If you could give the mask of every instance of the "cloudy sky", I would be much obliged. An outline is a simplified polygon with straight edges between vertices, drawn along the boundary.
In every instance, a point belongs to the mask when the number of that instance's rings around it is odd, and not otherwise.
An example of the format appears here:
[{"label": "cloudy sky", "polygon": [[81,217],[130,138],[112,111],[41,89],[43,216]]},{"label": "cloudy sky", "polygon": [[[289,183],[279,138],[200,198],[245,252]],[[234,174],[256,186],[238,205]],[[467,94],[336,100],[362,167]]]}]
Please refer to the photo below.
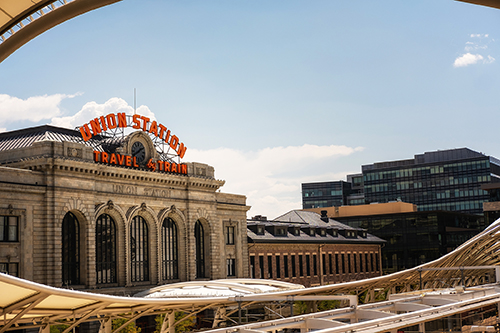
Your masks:
[{"label": "cloudy sky", "polygon": [[425,151],[466,147],[500,158],[498,132],[500,101],[500,11],[450,0],[353,0],[349,1],[245,0],[125,0],[119,3],[91,12],[60,25],[31,41],[0,64],[0,130],[12,130],[42,124],[75,127],[98,115],[119,111],[132,112],[136,87],[138,112],[150,115],[173,130],[188,148],[184,161],[206,162],[216,168],[216,178],[227,180],[222,191],[247,195],[251,216],[259,214],[273,218],[291,209],[301,208],[300,183],[344,179],[346,174],[360,172],[360,166],[378,161],[410,158]]}]

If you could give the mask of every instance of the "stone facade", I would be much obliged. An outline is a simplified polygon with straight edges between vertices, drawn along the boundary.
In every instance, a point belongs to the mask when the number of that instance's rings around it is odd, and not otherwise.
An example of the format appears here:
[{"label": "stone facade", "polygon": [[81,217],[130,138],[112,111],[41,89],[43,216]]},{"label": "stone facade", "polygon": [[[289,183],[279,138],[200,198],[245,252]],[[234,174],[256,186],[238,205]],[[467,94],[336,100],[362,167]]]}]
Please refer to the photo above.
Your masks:
[{"label": "stone facade", "polygon": [[[62,221],[70,211],[77,219],[78,284],[69,287],[124,295],[156,285],[180,281],[197,280],[196,265],[197,251],[195,235],[195,223],[200,222],[203,231],[204,279],[218,279],[227,277],[227,258],[235,259],[235,277],[249,277],[247,248],[246,225],[246,197],[218,192],[224,181],[214,179],[214,168],[203,163],[188,163],[188,175],[154,172],[143,169],[136,169],[96,163],[92,148],[82,143],[46,140],[32,143],[24,147],[0,150],[0,217],[17,217],[18,237],[0,242],[0,267],[10,267],[20,277],[52,286],[65,286],[63,279],[63,233]],[[104,214],[112,218],[116,225],[115,253],[116,257],[116,280],[112,283],[99,283],[96,274],[96,221]],[[135,239],[131,239],[131,223],[138,215],[147,222],[147,264],[148,277],[145,281],[133,282],[131,275],[131,254],[135,249]],[[163,277],[162,223],[168,218],[175,222],[177,233],[178,278],[166,281]],[[234,244],[226,245],[223,236],[226,225],[235,226]]]}]

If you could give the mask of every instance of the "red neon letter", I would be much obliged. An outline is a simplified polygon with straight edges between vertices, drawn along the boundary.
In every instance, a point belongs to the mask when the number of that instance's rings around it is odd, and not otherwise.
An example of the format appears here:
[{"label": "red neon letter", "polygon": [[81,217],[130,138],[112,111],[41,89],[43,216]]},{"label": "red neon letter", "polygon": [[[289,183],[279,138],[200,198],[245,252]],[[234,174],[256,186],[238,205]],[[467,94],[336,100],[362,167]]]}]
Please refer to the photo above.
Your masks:
[{"label": "red neon letter", "polygon": [[133,166],[137,168],[140,166],[137,164],[137,163],[135,155],[133,158]]},{"label": "red neon letter", "polygon": [[175,150],[177,150],[177,147],[179,140],[177,136],[173,135],[171,140],[170,143],[170,147]]},{"label": "red neon letter", "polygon": [[117,160],[119,165],[123,165],[124,161],[124,156],[119,154],[116,154]]},{"label": "red neon letter", "polygon": [[151,133],[155,135],[155,136],[159,136],[158,135],[157,129],[158,131],[157,122],[155,121],[154,120],[151,124],[149,131],[149,133]]},{"label": "red neon letter", "polygon": [[109,163],[108,157],[109,157],[108,153],[104,152],[102,152],[101,157],[101,162],[105,163]]},{"label": "red neon letter", "polygon": [[107,124],[109,129],[115,129],[117,126],[116,119],[114,114],[108,114],[106,117]]},{"label": "red neon letter", "polygon": [[180,143],[180,145],[177,151],[178,154],[180,158],[183,158],[187,149],[187,147],[185,147],[183,143]]},{"label": "red neon letter", "polygon": [[181,169],[180,172],[183,174],[187,174],[187,166],[186,164],[182,164],[180,165]]},{"label": "red neon letter", "polygon": [[158,138],[163,139],[163,135],[165,130],[167,130],[166,126],[165,128],[162,124],[159,125],[160,131],[158,137]]},{"label": "red neon letter", "polygon": [[90,128],[89,130],[88,124],[86,124],[81,127],[80,126],[80,131],[84,140],[84,141],[88,141],[92,136],[91,132],[90,134]]},{"label": "red neon letter", "polygon": [[166,141],[164,142],[168,144],[168,141],[170,137],[170,130],[167,131],[164,141]]},{"label": "red neon letter", "polygon": [[100,119],[103,131],[107,131],[106,123],[105,120],[104,116],[101,116]]},{"label": "red neon letter", "polygon": [[135,129],[140,129],[140,122],[139,120],[140,116],[136,114],[134,115],[133,116],[133,121],[134,125],[132,127]]},{"label": "red neon letter", "polygon": [[90,121],[90,124],[92,129],[93,135],[97,135],[97,134],[101,133],[102,130],[101,129],[98,118],[94,118],[96,119]]},{"label": "red neon letter", "polygon": [[132,166],[132,160],[131,156],[127,155],[126,157],[125,155],[125,162],[126,166],[130,166],[128,167]]},{"label": "red neon letter", "polygon": [[127,127],[126,114],[124,113],[119,113],[117,114],[118,122],[118,127],[123,128]]},{"label": "red neon letter", "polygon": [[117,162],[116,155],[113,153],[112,153],[110,158],[110,162],[108,163],[113,164],[115,164],[116,166]]},{"label": "red neon letter", "polygon": [[150,119],[144,116],[140,116],[140,117],[143,121],[143,131],[147,131],[147,124],[148,124]]},{"label": "red neon letter", "polygon": [[94,160],[95,162],[99,162],[99,159],[100,153],[101,152],[97,151],[92,152],[94,153]]}]

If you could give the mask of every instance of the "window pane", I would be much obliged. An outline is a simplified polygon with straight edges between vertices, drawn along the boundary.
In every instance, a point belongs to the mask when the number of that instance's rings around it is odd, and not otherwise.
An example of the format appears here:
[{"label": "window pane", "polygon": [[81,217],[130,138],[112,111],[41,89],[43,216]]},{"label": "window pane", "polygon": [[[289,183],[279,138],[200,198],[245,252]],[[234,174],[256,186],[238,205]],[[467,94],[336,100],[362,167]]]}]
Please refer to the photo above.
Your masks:
[{"label": "window pane", "polygon": [[6,241],[5,233],[6,227],[6,223],[7,217],[0,217],[0,241]]}]

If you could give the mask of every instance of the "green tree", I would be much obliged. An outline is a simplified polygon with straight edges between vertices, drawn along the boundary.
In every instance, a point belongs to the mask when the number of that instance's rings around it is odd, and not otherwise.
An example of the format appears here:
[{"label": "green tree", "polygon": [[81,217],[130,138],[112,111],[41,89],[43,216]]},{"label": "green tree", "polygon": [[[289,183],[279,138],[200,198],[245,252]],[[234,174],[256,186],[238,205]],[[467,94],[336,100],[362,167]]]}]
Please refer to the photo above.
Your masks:
[{"label": "green tree", "polygon": [[69,327],[69,325],[59,324],[57,325],[51,325],[50,328],[50,333],[60,333],[62,332]]},{"label": "green tree", "polygon": [[[178,324],[176,325],[175,330],[176,333],[181,333],[191,331],[192,327],[195,325],[195,321],[194,317],[192,317],[182,321]],[[162,315],[158,315],[155,319],[156,323],[156,328],[155,333],[160,333],[163,322],[165,318],[165,314],[160,314]],[[187,314],[183,312],[175,312],[175,322],[176,322],[187,316]]]},{"label": "green tree", "polygon": [[[139,333],[141,332],[141,328],[136,326],[135,322],[132,322],[122,329],[121,332],[126,333]],[[124,324],[124,323],[128,321],[128,319],[122,318],[117,318],[112,320],[112,329],[113,331]]]}]

